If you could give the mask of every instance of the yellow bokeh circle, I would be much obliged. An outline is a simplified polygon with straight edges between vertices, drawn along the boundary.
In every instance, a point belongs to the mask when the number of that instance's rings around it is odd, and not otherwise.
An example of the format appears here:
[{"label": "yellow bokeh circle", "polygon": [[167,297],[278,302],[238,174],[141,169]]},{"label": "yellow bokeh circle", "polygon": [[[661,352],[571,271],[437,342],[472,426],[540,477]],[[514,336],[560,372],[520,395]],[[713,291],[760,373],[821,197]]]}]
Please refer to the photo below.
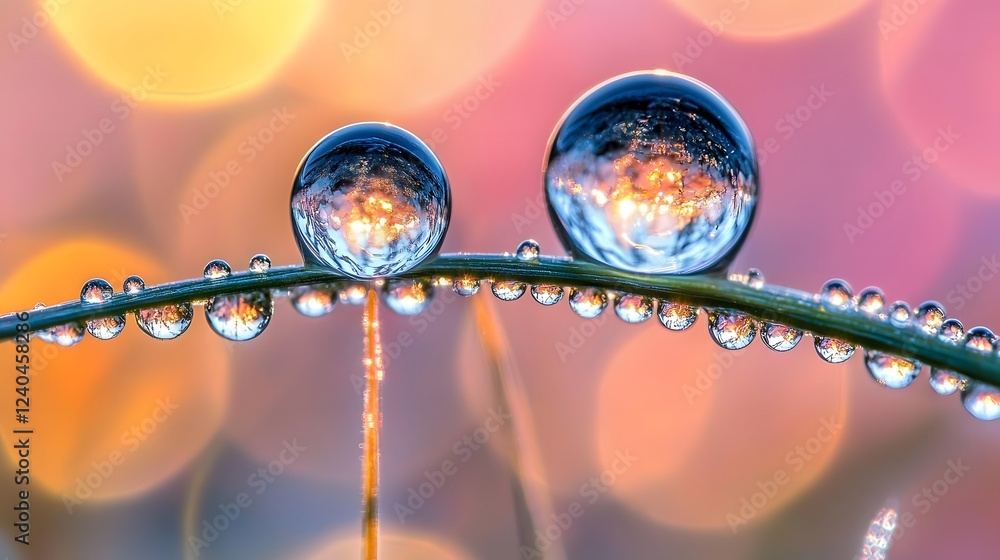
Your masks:
[{"label": "yellow bokeh circle", "polygon": [[288,0],[281,2],[255,2],[243,0],[177,0],[170,2],[135,2],[128,0],[101,0],[97,2],[60,2],[51,17],[52,24],[69,47],[97,76],[123,92],[122,102],[133,106],[148,98],[173,101],[196,101],[225,96],[252,88],[270,77],[291,54],[307,31],[319,7],[318,0]]}]

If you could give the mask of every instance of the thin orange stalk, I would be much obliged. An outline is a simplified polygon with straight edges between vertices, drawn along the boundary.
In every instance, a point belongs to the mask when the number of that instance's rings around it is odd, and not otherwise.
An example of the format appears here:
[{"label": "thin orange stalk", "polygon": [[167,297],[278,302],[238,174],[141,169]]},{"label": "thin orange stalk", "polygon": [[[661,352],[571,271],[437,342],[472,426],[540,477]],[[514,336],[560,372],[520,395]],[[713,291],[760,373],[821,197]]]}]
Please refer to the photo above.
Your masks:
[{"label": "thin orange stalk", "polygon": [[382,418],[381,413],[381,384],[384,375],[378,315],[378,301],[377,292],[374,286],[369,286],[363,320],[364,340],[364,362],[366,377],[366,389],[364,395],[363,430],[363,463],[362,480],[363,502],[363,560],[378,560],[378,502],[379,480],[379,441]]}]

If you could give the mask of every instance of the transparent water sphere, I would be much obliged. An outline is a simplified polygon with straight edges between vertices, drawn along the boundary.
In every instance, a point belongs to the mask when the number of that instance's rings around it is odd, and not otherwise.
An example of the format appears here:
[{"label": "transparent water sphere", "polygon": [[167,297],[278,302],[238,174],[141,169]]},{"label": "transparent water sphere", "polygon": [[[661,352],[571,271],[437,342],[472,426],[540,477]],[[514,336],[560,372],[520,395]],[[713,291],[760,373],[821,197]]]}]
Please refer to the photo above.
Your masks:
[{"label": "transparent water sphere", "polygon": [[707,85],[686,76],[664,71],[630,73],[610,80],[587,92],[562,118],[550,142],[544,171],[544,188],[551,219],[562,242],[573,256],[588,259],[617,269],[654,274],[686,274],[725,268],[734,258],[750,227],[759,196],[756,154],[748,128],[730,104]]},{"label": "transparent water sphere", "polygon": [[430,305],[434,295],[434,286],[429,282],[418,279],[395,279],[386,281],[384,288],[384,301],[391,310],[400,315],[408,316],[420,314]]},{"label": "transparent water sphere", "polygon": [[291,301],[296,310],[301,314],[308,317],[319,317],[328,314],[333,311],[338,300],[338,294],[335,286],[330,284],[319,284],[294,287],[291,292]]},{"label": "transparent water sphere", "polygon": [[698,309],[694,307],[678,303],[664,301],[660,301],[658,311],[658,318],[661,324],[668,329],[674,331],[682,331],[691,327],[695,322],[698,316]]},{"label": "transparent water sphere", "polygon": [[339,272],[358,279],[368,279],[404,273],[438,252],[444,239],[450,217],[451,197],[449,184],[442,166],[431,150],[414,135],[400,128],[384,123],[358,123],[339,129],[325,137],[311,149],[298,168],[291,193],[291,214],[296,241],[306,264]]},{"label": "transparent water sphere", "polygon": [[896,389],[908,386],[917,378],[921,369],[921,363],[873,350],[865,350],[864,355],[865,365],[872,377],[881,384],[887,387]]},{"label": "transparent water sphere", "polygon": [[571,288],[568,300],[572,311],[582,318],[590,319],[598,317],[606,308],[608,303],[608,299],[604,291],[596,288],[583,288],[583,289]]},{"label": "transparent water sphere", "polygon": [[978,419],[988,421],[995,420],[1000,417],[1000,389],[982,383],[972,382],[967,387],[962,390],[961,397],[962,404],[971,415]]},{"label": "transparent water sphere", "polygon": [[621,294],[616,297],[614,308],[616,314],[619,318],[627,323],[638,323],[643,322],[652,317],[654,309],[654,304],[650,298],[643,296],[631,294]]},{"label": "transparent water sphere", "polygon": [[209,324],[216,333],[229,340],[236,341],[244,341],[252,339],[261,334],[269,323],[273,313],[273,300],[270,292],[253,292],[245,294],[223,295],[213,297],[205,307],[205,313]]},{"label": "transparent water sphere", "polygon": [[729,350],[738,350],[746,347],[753,341],[757,333],[756,321],[748,315],[735,310],[719,309],[708,311],[708,326],[711,337],[719,346]]},{"label": "transparent water sphere", "polygon": [[530,262],[538,260],[540,253],[540,246],[534,239],[529,239],[522,242],[518,247],[516,251],[516,256],[518,260]]},{"label": "transparent water sphere", "polygon": [[185,332],[191,324],[194,312],[192,304],[188,303],[172,304],[157,308],[142,309],[136,312],[136,321],[141,330],[152,337],[161,340],[168,340],[176,338]]}]

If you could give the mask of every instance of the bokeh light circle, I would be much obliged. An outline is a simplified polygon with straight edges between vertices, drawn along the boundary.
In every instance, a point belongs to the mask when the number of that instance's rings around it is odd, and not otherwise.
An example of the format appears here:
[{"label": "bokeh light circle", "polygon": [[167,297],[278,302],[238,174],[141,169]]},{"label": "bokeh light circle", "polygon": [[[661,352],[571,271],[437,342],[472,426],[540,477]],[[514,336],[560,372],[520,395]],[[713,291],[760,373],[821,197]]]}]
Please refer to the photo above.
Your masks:
[{"label": "bokeh light circle", "polygon": [[733,353],[714,346],[705,333],[669,354],[668,367],[650,367],[650,355],[662,349],[664,333],[651,329],[622,345],[608,364],[599,398],[596,451],[606,464],[621,452],[636,458],[609,490],[629,507],[655,521],[666,525],[699,530],[738,530],[771,515],[817,481],[837,452],[846,420],[846,369],[822,364],[807,345],[778,356],[757,345]]},{"label": "bokeh light circle", "polygon": [[291,0],[279,3],[257,2],[182,0],[165,3],[139,3],[126,0],[102,0],[97,3],[60,3],[59,12],[52,18],[53,24],[70,49],[99,77],[124,93],[123,101],[130,104],[149,98],[176,101],[193,101],[226,96],[258,85],[271,76],[294,50],[314,19],[320,4],[317,0]]},{"label": "bokeh light circle", "polygon": [[[229,369],[226,351],[215,339],[191,333],[167,343],[145,336],[129,316],[124,332],[112,341],[100,341],[88,336],[76,346],[64,348],[35,339],[31,342],[30,395],[32,403],[28,427],[34,429],[30,480],[60,497],[68,507],[84,507],[89,500],[137,495],[159,484],[182,469],[212,439],[223,421],[228,401]],[[41,298],[53,302],[77,299],[81,284],[91,277],[103,277],[118,286],[128,274],[140,273],[152,282],[163,282],[167,273],[161,263],[145,254],[112,241],[84,238],[41,247],[29,258],[14,265],[0,288],[3,309],[30,309]],[[2,437],[8,461],[12,460],[12,417],[5,424]],[[3,359],[12,364],[15,346],[7,343],[0,348]]]}]

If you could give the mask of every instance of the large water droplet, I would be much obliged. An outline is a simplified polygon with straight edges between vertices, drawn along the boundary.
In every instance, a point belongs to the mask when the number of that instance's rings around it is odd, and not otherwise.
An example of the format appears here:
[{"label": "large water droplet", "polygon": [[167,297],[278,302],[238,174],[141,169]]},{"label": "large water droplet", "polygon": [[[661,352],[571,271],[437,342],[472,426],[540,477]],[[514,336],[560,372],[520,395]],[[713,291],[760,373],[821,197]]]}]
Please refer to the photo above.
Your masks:
[{"label": "large water droplet", "polygon": [[138,293],[145,289],[145,285],[143,279],[135,274],[125,279],[123,283],[123,292],[129,295],[133,295]]},{"label": "large water droplet", "polygon": [[639,323],[648,320],[652,315],[654,310],[652,300],[645,296],[629,294],[621,294],[616,297],[614,308],[616,315],[622,320],[628,323]]},{"label": "large water droplet", "polygon": [[456,278],[453,284],[454,291],[461,296],[468,297],[475,295],[480,290],[480,283],[479,279],[471,277]]},{"label": "large water droplet", "polygon": [[977,382],[970,382],[967,388],[963,389],[961,395],[961,399],[962,403],[968,412],[978,419],[990,421],[1000,418],[1000,390],[989,385]]},{"label": "large water droplet", "polygon": [[569,304],[571,309],[578,315],[583,318],[590,319],[598,317],[604,311],[608,302],[607,297],[603,290],[592,288],[586,288],[582,289],[572,288],[569,297]]},{"label": "large water droplet", "polygon": [[735,310],[717,309],[708,312],[708,326],[711,337],[719,346],[731,350],[741,349],[749,345],[756,336],[757,328],[755,320],[743,313]]},{"label": "large water droplet", "polygon": [[291,192],[291,211],[296,240],[306,264],[337,271],[355,278],[366,279],[404,273],[437,253],[444,239],[450,217],[451,199],[450,187],[443,168],[434,153],[415,136],[400,128],[385,123],[359,123],[342,128],[328,135],[313,147],[299,166]]},{"label": "large water droplet", "polygon": [[965,347],[979,352],[988,353],[993,352],[997,338],[995,334],[988,328],[982,326],[978,326],[969,330],[966,334],[966,338]]},{"label": "large water droplet", "polygon": [[328,284],[297,286],[291,290],[291,301],[295,309],[304,316],[311,317],[319,317],[334,311],[338,298],[338,294],[334,285]]},{"label": "large water droplet", "polygon": [[678,331],[682,331],[691,327],[696,321],[698,314],[697,308],[690,306],[661,300],[658,309],[658,318],[661,324],[669,330]]},{"label": "large water droplet", "polygon": [[540,304],[548,306],[558,303],[562,298],[564,294],[562,287],[553,285],[538,285],[531,287],[531,295]]},{"label": "large water droplet", "polygon": [[273,300],[270,292],[252,292],[245,294],[237,294],[216,296],[211,299],[205,307],[206,317],[212,329],[221,336],[229,340],[238,341],[245,341],[255,338],[263,332],[269,323],[273,313]]},{"label": "large water droplet", "polygon": [[831,279],[825,283],[820,292],[820,301],[829,307],[835,309],[848,309],[852,303],[853,292],[850,286],[846,281],[839,279]]},{"label": "large water droplet", "polygon": [[885,306],[885,297],[882,291],[876,287],[867,287],[858,294],[857,307],[864,314],[875,317],[882,317],[882,313]]},{"label": "large water droplet", "polygon": [[231,267],[226,261],[217,259],[209,262],[204,269],[204,277],[211,279],[219,279],[228,277],[231,273]]},{"label": "large water droplet", "polygon": [[619,269],[644,273],[683,274],[724,268],[732,261],[749,228],[756,207],[758,184],[756,156],[749,130],[731,105],[708,86],[688,77],[663,71],[627,74],[605,82],[584,95],[564,116],[551,139],[544,174],[545,192],[554,226],[563,244],[574,256],[586,258]]},{"label": "large water droplet", "polygon": [[347,305],[361,305],[365,303],[367,296],[367,286],[363,284],[351,284],[342,290],[339,295],[341,302]]},{"label": "large water droplet", "polygon": [[879,351],[867,350],[864,354],[864,362],[869,372],[876,381],[887,387],[896,389],[908,386],[917,378],[921,368],[919,363],[884,353]]},{"label": "large water droplet", "polygon": [[797,346],[803,335],[802,331],[777,323],[765,322],[761,330],[760,337],[763,343],[770,349],[780,352],[785,352],[790,350]]},{"label": "large water droplet", "polygon": [[136,312],[136,321],[141,330],[153,338],[164,340],[174,339],[184,333],[191,324],[193,317],[193,306],[189,303],[167,305],[159,308],[142,309]]},{"label": "large water droplet", "polygon": [[928,335],[933,335],[937,334],[946,317],[945,311],[942,305],[935,301],[928,301],[918,306],[914,313],[913,321],[915,325]]},{"label": "large water droplet", "polygon": [[518,247],[516,252],[516,256],[518,260],[529,262],[537,260],[540,254],[540,246],[534,239],[529,239],[522,242]]},{"label": "large water droplet", "polygon": [[[126,321],[124,315],[114,315],[108,317],[86,320],[86,331],[96,338],[102,340],[110,340],[119,335],[125,327]],[[110,283],[102,279],[91,279],[85,283],[81,290],[81,301],[86,304],[99,304],[113,299],[114,290]]]},{"label": "large water droplet", "polygon": [[519,282],[506,280],[504,281],[496,281],[492,283],[491,289],[493,294],[499,299],[503,301],[514,301],[521,297],[525,292],[527,288],[526,284]]},{"label": "large water droplet", "polygon": [[826,361],[830,363],[840,363],[845,361],[853,355],[856,349],[854,345],[838,339],[827,337],[817,336],[815,339],[815,348],[819,356]]},{"label": "large water droplet", "polygon": [[903,301],[896,301],[889,307],[888,316],[890,323],[895,326],[902,328],[908,327],[911,323],[912,317],[912,313],[908,304]]},{"label": "large water droplet", "polygon": [[392,279],[386,281],[383,289],[385,295],[384,299],[387,306],[397,314],[408,316],[420,314],[430,305],[434,295],[434,287],[430,282],[420,279]]},{"label": "large water droplet", "polygon": [[271,266],[271,260],[267,255],[261,254],[257,254],[251,258],[249,265],[249,271],[256,273],[263,273],[269,270]]}]

